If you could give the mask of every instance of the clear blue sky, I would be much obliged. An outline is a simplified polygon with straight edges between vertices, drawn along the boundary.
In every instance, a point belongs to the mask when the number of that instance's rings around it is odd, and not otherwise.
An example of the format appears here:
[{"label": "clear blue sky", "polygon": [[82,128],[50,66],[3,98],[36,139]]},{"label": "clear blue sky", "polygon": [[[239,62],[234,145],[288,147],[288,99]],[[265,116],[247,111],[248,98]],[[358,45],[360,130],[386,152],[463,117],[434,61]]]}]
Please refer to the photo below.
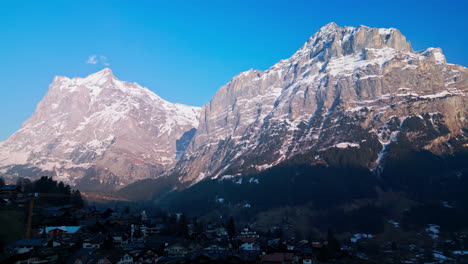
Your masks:
[{"label": "clear blue sky", "polygon": [[[88,75],[105,67],[106,62],[120,80],[134,81],[149,88],[168,101],[201,106],[210,100],[217,90],[239,72],[252,68],[265,70],[279,60],[290,57],[306,40],[322,26],[333,21],[342,26],[357,26],[361,24],[373,27],[397,27],[409,39],[416,50],[432,46],[442,48],[449,62],[468,66],[468,53],[466,49],[468,41],[468,1],[357,1],[227,1],[82,1],[1,1],[0,6],[0,78],[1,82],[0,107],[0,140],[4,140],[20,127],[22,123],[31,116],[55,75],[63,75],[71,77]],[[87,64],[88,56],[96,54],[96,64]],[[105,56],[107,60],[102,61],[99,56]]]}]

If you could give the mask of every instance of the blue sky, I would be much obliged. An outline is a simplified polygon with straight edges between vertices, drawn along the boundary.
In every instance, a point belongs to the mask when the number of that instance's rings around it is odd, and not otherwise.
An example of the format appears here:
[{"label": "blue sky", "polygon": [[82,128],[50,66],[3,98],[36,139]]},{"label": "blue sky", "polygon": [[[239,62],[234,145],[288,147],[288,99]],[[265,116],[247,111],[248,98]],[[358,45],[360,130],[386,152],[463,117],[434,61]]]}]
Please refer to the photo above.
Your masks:
[{"label": "blue sky", "polygon": [[[333,21],[342,26],[357,26],[361,24],[373,27],[397,27],[411,42],[414,49],[419,50],[429,47],[441,47],[449,62],[468,66],[468,55],[466,51],[468,18],[465,13],[468,8],[467,1],[346,1],[228,1],[84,1],[0,1],[0,79],[2,84],[0,99],[0,140],[4,140],[20,127],[23,122],[31,116],[55,75],[78,76],[82,77],[108,66],[119,79],[138,83],[149,88],[168,101],[200,106],[208,102],[218,89],[238,73],[251,68],[265,70],[279,60],[290,57],[306,40],[322,26]],[[96,55],[96,64],[86,63],[90,55]]]}]

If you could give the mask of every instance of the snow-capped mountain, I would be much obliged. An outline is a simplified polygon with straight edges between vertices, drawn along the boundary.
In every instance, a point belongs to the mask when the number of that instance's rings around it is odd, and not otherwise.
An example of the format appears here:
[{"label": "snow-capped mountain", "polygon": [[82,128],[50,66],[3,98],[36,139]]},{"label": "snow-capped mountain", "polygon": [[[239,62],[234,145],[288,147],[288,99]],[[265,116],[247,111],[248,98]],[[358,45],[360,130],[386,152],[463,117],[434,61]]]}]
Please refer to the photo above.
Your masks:
[{"label": "snow-capped mountain", "polygon": [[36,176],[47,173],[57,179],[71,184],[91,187],[97,183],[118,187],[141,179],[155,177],[174,166],[177,160],[176,154],[180,156],[187,144],[176,144],[181,138],[187,140],[187,131],[189,139],[198,124],[200,108],[167,102],[151,91],[137,84],[118,80],[108,68],[83,78],[55,77],[47,93],[38,105],[34,114],[24,123],[20,129],[4,142],[0,143],[0,164],[1,172],[7,175]]},{"label": "snow-capped mountain", "polygon": [[328,163],[338,162],[342,151],[352,150],[358,164],[375,170],[381,164],[389,145],[403,138],[408,140],[408,148],[425,149],[437,154],[452,153],[468,147],[468,68],[448,63],[440,48],[431,48],[421,51],[414,51],[409,43],[399,30],[365,27],[340,27],[333,22],[318,30],[290,59],[281,60],[266,71],[250,70],[239,74],[217,92],[210,102],[202,107],[199,126],[187,150],[172,172],[180,181],[193,184],[203,179],[231,175],[246,174],[263,170],[299,155],[314,156],[311,162]]}]

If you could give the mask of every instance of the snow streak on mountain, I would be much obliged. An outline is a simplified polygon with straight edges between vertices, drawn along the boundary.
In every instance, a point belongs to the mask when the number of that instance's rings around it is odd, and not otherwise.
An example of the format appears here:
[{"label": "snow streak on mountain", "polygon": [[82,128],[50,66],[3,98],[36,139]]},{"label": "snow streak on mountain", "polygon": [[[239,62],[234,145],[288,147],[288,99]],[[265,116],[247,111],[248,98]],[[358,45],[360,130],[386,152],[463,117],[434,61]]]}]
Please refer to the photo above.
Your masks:
[{"label": "snow streak on mountain", "polygon": [[448,63],[439,47],[415,52],[399,30],[393,28],[343,27],[330,23],[319,30],[289,59],[281,60],[266,71],[249,70],[236,76],[216,93],[209,103],[201,108],[169,103],[139,84],[119,81],[108,68],[84,78],[56,77],[31,118],[24,123],[21,129],[0,145],[0,173],[9,176],[38,176],[46,172],[60,180],[86,188],[98,185],[117,187],[142,179],[163,175],[177,177],[181,183],[190,185],[207,178],[255,173],[284,162],[299,158],[310,164],[365,167],[377,172],[384,166],[389,148],[399,144],[414,150],[426,150],[438,155],[450,154],[468,149],[468,68]]},{"label": "snow streak on mountain", "polygon": [[199,127],[187,151],[172,172],[183,182],[194,183],[206,178],[228,175],[243,175],[263,170],[299,155],[313,156],[312,162],[329,164],[340,157],[341,153],[354,149],[357,164],[374,170],[381,166],[388,146],[402,138],[407,138],[414,149],[425,149],[438,154],[451,153],[467,146],[468,123],[467,118],[468,68],[447,63],[440,48],[431,48],[421,51],[414,51],[409,43],[399,30],[365,27],[340,27],[333,22],[318,30],[290,59],[281,60],[266,71],[249,70],[238,75],[219,90],[209,103],[202,108]]},{"label": "snow streak on mountain", "polygon": [[29,176],[34,177],[43,174],[53,175],[58,180],[73,184],[120,186],[145,178],[155,177],[174,166],[177,160],[176,153],[183,153],[185,149],[176,146],[178,140],[198,126],[200,108],[167,102],[148,89],[137,84],[118,80],[108,68],[84,78],[55,77],[47,93],[30,119],[25,122],[20,129],[4,142],[0,143],[0,160],[1,172],[7,175]]}]

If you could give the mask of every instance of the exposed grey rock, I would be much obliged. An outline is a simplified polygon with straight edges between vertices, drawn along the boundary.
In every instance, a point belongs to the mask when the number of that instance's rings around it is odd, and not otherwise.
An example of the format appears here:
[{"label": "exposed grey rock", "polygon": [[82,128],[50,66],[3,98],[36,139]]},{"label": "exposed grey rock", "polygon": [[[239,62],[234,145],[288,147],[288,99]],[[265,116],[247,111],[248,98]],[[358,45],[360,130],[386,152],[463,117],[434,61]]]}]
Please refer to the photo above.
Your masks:
[{"label": "exposed grey rock", "polygon": [[[265,71],[249,70],[238,75],[218,91],[208,104],[202,107],[199,127],[189,147],[171,174],[179,176],[181,182],[194,183],[208,177],[217,177],[227,174],[242,174],[264,170],[297,155],[312,151],[317,152],[318,158],[330,148],[344,149],[378,145],[372,151],[373,160],[366,165],[372,168],[378,164],[386,146],[400,134],[400,128],[393,126],[396,118],[400,124],[406,117],[429,115],[435,130],[438,126],[447,128],[449,132],[432,139],[425,138],[418,147],[440,154],[456,151],[448,146],[448,141],[456,137],[462,142],[460,146],[466,148],[464,129],[468,128],[467,116],[468,68],[448,63],[439,48],[429,48],[423,51],[415,52],[398,29],[381,29],[365,27],[340,27],[332,22],[315,33],[290,59],[280,61]],[[414,134],[411,139],[417,141],[417,132],[407,132],[408,136]]]},{"label": "exposed grey rock", "polygon": [[[85,178],[88,185],[97,184],[108,184],[112,186],[122,186],[140,179],[155,177],[173,167],[176,161],[176,141],[188,131],[197,127],[200,108],[169,103],[147,89],[137,84],[118,80],[108,68],[84,78],[55,77],[45,96],[38,105],[34,114],[24,123],[20,129],[4,142],[0,143],[0,165],[3,173],[30,176],[35,175],[23,175],[24,171],[10,170],[14,167],[19,168],[35,167],[41,169],[40,174],[47,174],[67,183],[78,184]],[[177,151],[184,152],[180,147]]]},{"label": "exposed grey rock", "polygon": [[192,139],[196,132],[196,128],[192,128],[192,129],[184,133],[180,138],[176,140],[176,158],[178,161],[189,145]]}]

